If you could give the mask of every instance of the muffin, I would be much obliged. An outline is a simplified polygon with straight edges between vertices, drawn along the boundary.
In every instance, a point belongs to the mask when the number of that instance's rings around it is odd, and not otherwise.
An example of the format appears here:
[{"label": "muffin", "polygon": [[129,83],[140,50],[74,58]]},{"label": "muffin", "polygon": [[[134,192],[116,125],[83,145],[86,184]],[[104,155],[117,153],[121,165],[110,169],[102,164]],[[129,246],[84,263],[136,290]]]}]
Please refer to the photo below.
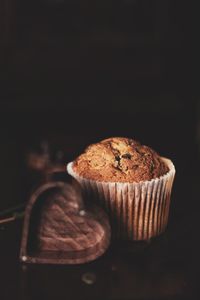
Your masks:
[{"label": "muffin", "polygon": [[110,218],[114,236],[126,239],[135,240],[147,240],[162,233],[165,230],[168,220],[171,191],[175,173],[175,169],[173,163],[168,159],[161,157],[152,149],[132,139],[119,137],[105,139],[86,148],[85,152],[78,157],[72,162],[67,165],[68,173],[80,182],[87,196],[93,196],[105,209],[108,213]]}]

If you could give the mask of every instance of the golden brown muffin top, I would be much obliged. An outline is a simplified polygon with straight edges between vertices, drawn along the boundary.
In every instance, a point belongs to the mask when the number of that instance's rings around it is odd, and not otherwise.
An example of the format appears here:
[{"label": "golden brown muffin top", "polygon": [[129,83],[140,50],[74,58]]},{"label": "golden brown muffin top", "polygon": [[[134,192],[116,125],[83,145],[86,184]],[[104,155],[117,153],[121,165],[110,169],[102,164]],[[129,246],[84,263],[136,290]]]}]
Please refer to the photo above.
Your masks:
[{"label": "golden brown muffin top", "polygon": [[116,182],[139,182],[159,177],[167,173],[169,170],[165,163],[163,162],[158,154],[148,146],[142,145],[138,142],[130,138],[112,137],[95,144],[88,146],[83,154],[82,154],[74,161],[73,168],[80,176],[97,181]]}]

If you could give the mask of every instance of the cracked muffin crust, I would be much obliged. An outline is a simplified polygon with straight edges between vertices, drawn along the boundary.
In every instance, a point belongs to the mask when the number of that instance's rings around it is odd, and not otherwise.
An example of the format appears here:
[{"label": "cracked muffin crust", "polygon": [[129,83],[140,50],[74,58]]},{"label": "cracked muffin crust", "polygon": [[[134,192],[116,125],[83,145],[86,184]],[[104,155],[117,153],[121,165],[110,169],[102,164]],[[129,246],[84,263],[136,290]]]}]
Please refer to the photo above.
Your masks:
[{"label": "cracked muffin crust", "polygon": [[149,147],[141,144],[139,142],[129,138],[116,137],[112,137],[95,144],[88,146],[83,154],[82,154],[74,161],[73,168],[79,175],[92,180],[110,182],[139,182],[153,179],[154,178],[158,178],[168,172],[169,170],[165,163],[157,153]]}]

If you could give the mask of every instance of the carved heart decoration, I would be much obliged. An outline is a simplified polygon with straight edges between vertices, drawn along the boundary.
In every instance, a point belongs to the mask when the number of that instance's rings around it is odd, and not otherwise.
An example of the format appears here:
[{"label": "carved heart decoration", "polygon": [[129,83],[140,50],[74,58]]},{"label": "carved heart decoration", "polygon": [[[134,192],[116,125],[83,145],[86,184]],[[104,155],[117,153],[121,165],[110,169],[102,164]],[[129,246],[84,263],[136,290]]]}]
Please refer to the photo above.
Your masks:
[{"label": "carved heart decoration", "polygon": [[80,190],[77,186],[62,182],[48,182],[39,187],[31,196],[26,209],[20,255],[20,260],[29,263],[69,264],[78,264],[87,262],[95,259],[104,253],[109,246],[111,233],[108,217],[101,208],[92,205],[89,209],[84,206]]}]

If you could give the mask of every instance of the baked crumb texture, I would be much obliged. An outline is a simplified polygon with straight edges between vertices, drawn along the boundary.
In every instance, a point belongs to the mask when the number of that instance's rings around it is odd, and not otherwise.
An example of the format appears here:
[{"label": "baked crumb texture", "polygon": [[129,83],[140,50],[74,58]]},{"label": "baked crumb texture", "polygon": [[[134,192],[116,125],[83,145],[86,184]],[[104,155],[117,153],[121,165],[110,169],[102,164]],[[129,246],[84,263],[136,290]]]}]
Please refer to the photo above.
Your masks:
[{"label": "baked crumb texture", "polygon": [[88,146],[83,154],[82,154],[74,161],[73,168],[81,176],[98,181],[113,182],[136,182],[147,181],[161,176],[167,173],[169,170],[167,166],[156,152],[149,147],[141,144],[133,139],[118,137],[112,137],[104,140],[98,143]]}]

